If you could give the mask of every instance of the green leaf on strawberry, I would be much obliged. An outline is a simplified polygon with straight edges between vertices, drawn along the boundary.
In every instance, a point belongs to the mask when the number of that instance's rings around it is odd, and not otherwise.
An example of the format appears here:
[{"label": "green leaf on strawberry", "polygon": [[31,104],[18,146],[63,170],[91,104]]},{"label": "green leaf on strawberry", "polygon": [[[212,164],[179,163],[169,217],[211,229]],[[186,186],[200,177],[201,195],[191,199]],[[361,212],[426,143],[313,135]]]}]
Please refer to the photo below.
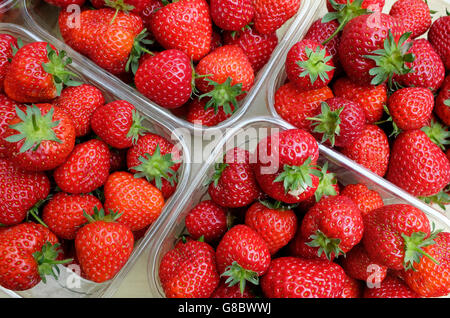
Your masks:
[{"label": "green leaf on strawberry", "polygon": [[44,283],[46,283],[46,276],[49,275],[53,276],[57,280],[60,272],[58,266],[56,265],[69,263],[74,259],[56,260],[61,252],[59,242],[53,245],[49,242],[46,242],[43,246],[41,250],[32,254],[38,265],[38,271],[41,278]]},{"label": "green leaf on strawberry", "polygon": [[224,276],[228,277],[225,282],[230,288],[239,282],[241,295],[243,295],[245,288],[247,280],[248,281],[255,285],[259,285],[259,278],[257,273],[253,271],[245,269],[235,261],[231,265],[227,267],[225,272],[220,275],[221,277]]},{"label": "green leaf on strawberry", "polygon": [[130,128],[126,136],[128,138],[132,138],[132,143],[135,144],[140,136],[142,136],[147,130],[148,132],[148,128],[142,125],[143,118],[137,111],[133,110],[132,113],[132,123]]},{"label": "green leaf on strawberry", "polygon": [[319,183],[318,187],[314,193],[316,202],[319,202],[322,197],[325,196],[332,196],[337,195],[337,193],[335,187],[337,183],[337,179],[335,174],[333,173],[329,173],[328,170],[328,162],[325,162],[320,173],[319,179]]},{"label": "green leaf on strawberry", "polygon": [[329,140],[333,147],[335,143],[335,137],[340,135],[340,126],[341,122],[340,115],[344,109],[344,106],[334,111],[331,111],[330,106],[325,102],[321,102],[321,112],[318,116],[306,119],[313,121],[312,126],[315,126],[312,132],[323,134],[322,139],[322,143]]},{"label": "green leaf on strawberry", "polygon": [[448,186],[447,189],[442,190],[436,194],[431,196],[425,197],[420,197],[418,198],[428,204],[437,204],[438,206],[444,210],[446,209],[446,205],[450,204],[450,195],[447,194],[447,191],[449,191]]},{"label": "green leaf on strawberry", "polygon": [[[231,85],[232,81],[232,77],[228,77],[224,83],[220,84],[208,78],[204,79],[211,85],[215,87],[209,92],[199,96],[199,100],[205,97],[210,97],[210,99],[205,106],[205,111],[209,108],[213,107],[217,114],[219,107],[223,107],[223,111],[227,114],[231,114],[238,109],[237,97],[247,92],[242,91],[242,83],[238,83],[234,85]],[[231,106],[235,106],[233,110]]]},{"label": "green leaf on strawberry", "polygon": [[150,45],[154,43],[154,41],[146,39],[148,35],[147,29],[144,28],[135,38],[133,44],[130,54],[125,67],[125,71],[128,72],[131,70],[133,74],[137,74],[136,73],[139,67],[139,62],[141,57],[146,53],[154,56],[154,53],[146,49],[144,45]]},{"label": "green leaf on strawberry", "polygon": [[423,256],[427,257],[431,260],[436,264],[439,265],[439,262],[435,260],[432,256],[425,252],[422,248],[428,246],[432,245],[436,243],[434,240],[437,236],[443,230],[434,230],[434,223],[432,232],[428,238],[426,233],[422,232],[415,232],[408,236],[402,233],[401,235],[404,240],[405,244],[405,256],[403,261],[404,269],[406,270],[411,269],[415,272],[414,263],[419,263]]},{"label": "green leaf on strawberry", "polygon": [[321,49],[318,45],[315,52],[307,46],[305,48],[305,52],[308,58],[307,60],[303,61],[297,61],[296,63],[299,67],[305,70],[298,76],[303,77],[309,76],[312,84],[319,78],[324,82],[329,80],[328,72],[332,71],[335,67],[331,66],[327,64],[333,57],[330,55],[327,56],[327,51],[325,48]]},{"label": "green leaf on strawberry", "polygon": [[321,231],[317,229],[316,233],[310,236],[311,241],[306,243],[305,244],[311,247],[318,247],[318,254],[319,258],[324,252],[327,258],[327,259],[331,261],[333,257],[333,255],[337,257],[342,254],[346,255],[339,246],[342,240],[335,238],[329,238]]},{"label": "green leaf on strawberry", "polygon": [[450,145],[450,132],[447,130],[448,129],[438,122],[434,120],[432,120],[430,126],[426,126],[421,129],[431,140],[443,150],[445,150],[447,145]]},{"label": "green leaf on strawberry", "polygon": [[449,106],[450,108],[450,99],[448,99],[444,101],[444,105]]}]

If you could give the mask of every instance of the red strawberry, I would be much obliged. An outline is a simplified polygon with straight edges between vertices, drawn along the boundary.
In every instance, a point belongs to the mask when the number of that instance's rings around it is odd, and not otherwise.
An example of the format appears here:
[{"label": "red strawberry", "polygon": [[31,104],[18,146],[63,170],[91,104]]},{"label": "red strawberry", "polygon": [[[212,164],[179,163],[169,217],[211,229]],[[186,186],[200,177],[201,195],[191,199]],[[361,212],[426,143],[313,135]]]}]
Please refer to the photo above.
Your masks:
[{"label": "red strawberry", "polygon": [[155,2],[159,0],[102,0],[91,0],[91,4],[96,8],[100,8],[109,7],[118,10],[120,10],[126,13],[128,12],[132,12],[139,15],[142,15],[144,10],[145,10]]},{"label": "red strawberry", "polygon": [[326,48],[319,43],[312,40],[304,39],[291,47],[287,54],[285,65],[286,74],[288,79],[296,85],[298,89],[305,91],[314,90],[327,86],[333,77],[335,67],[332,59],[332,55],[328,52]]},{"label": "red strawberry", "polygon": [[216,269],[216,257],[213,249],[208,243],[192,240],[190,240],[185,243],[178,243],[175,248],[167,252],[163,257],[159,266],[159,278],[166,297],[171,298],[205,298],[210,297],[219,284],[220,279]]},{"label": "red strawberry", "polygon": [[344,195],[350,197],[354,203],[358,206],[363,216],[373,210],[383,206],[384,204],[382,198],[378,192],[369,189],[366,185],[362,184],[349,184],[341,191],[341,195]]},{"label": "red strawberry", "polygon": [[16,116],[16,109],[24,106],[15,102],[6,96],[7,95],[0,94],[0,157],[7,157],[7,146],[8,142],[2,138],[8,129],[9,121]]},{"label": "red strawberry", "polygon": [[415,38],[425,33],[430,28],[432,21],[430,10],[427,3],[422,0],[397,0],[393,5],[389,13],[392,17],[396,18],[403,26],[407,32],[412,32],[411,37]]},{"label": "red strawberry", "polygon": [[18,168],[9,160],[0,158],[0,200],[1,204],[0,223],[6,225],[18,224],[24,220],[27,214],[30,209],[48,196],[50,192],[50,182],[47,176],[42,172],[35,172],[25,171]]},{"label": "red strawberry", "polygon": [[254,297],[247,285],[243,293],[241,293],[239,285],[228,286],[225,282],[225,280],[221,280],[220,284],[212,294],[209,298],[254,298]]},{"label": "red strawberry", "polygon": [[262,290],[265,296],[271,298],[338,298],[344,287],[345,273],[339,265],[331,262],[319,260],[311,260],[294,257],[280,257],[272,261],[268,270],[261,280],[261,284]]},{"label": "red strawberry", "polygon": [[126,226],[115,221],[117,215],[112,213],[105,216],[102,209],[92,216],[85,214],[88,223],[78,230],[75,240],[75,246],[76,254],[82,269],[87,279],[99,283],[107,281],[113,278],[116,274],[125,265],[133,250],[134,239],[131,230]]},{"label": "red strawberry", "polygon": [[123,100],[119,100],[104,105],[96,109],[91,118],[91,126],[94,133],[109,145],[115,148],[120,149],[129,148],[135,143],[138,138],[147,129],[142,126],[142,118],[136,110],[134,106],[128,102]]},{"label": "red strawberry", "polygon": [[383,281],[387,274],[388,268],[382,265],[377,264],[371,260],[364,248],[362,244],[358,244],[358,245],[352,248],[346,255],[346,257],[341,259],[340,263],[346,274],[354,279],[361,280],[367,283],[367,285],[374,285]]},{"label": "red strawberry", "polygon": [[65,110],[70,115],[75,127],[76,136],[78,137],[86,135],[91,131],[90,123],[92,115],[97,108],[103,105],[105,101],[102,93],[99,89],[92,85],[87,84],[83,84],[76,87],[68,87],[63,90],[60,96],[53,101],[52,104]]},{"label": "red strawberry", "polygon": [[[361,4],[360,4],[362,8],[367,9],[369,9],[373,11],[377,11],[381,12],[385,4],[385,0],[363,0]],[[332,5],[333,1],[337,4],[345,4],[349,2],[346,0],[328,0],[327,0],[327,9],[331,12],[335,11],[335,10]],[[349,1],[351,3],[357,2],[358,1],[352,0]]]},{"label": "red strawberry", "polygon": [[64,163],[57,167],[54,171],[53,175],[56,183],[62,191],[75,194],[87,193],[95,190],[103,185],[108,177],[110,169],[110,153],[107,145],[102,141],[97,139],[93,139],[76,145],[73,150]]},{"label": "red strawberry", "polygon": [[450,70],[450,41],[447,35],[450,33],[450,14],[439,18],[433,22],[430,29],[428,33],[428,39],[436,51],[440,56],[445,66],[446,70]]},{"label": "red strawberry", "polygon": [[210,52],[212,32],[212,24],[208,5],[206,1],[202,0],[182,0],[168,4],[151,15],[151,30],[156,40],[166,49],[177,49],[186,53],[189,57],[195,61],[199,61],[203,57]]},{"label": "red strawberry", "polygon": [[221,33],[219,33],[213,30],[211,43],[211,47],[210,52],[215,51],[213,50],[217,49],[217,48],[222,46],[222,38]]},{"label": "red strawberry", "polygon": [[359,281],[352,278],[347,275],[346,274],[344,281],[344,286],[339,297],[340,298],[362,298],[363,288],[362,284]]},{"label": "red strawberry", "polygon": [[7,141],[6,148],[7,156],[19,167],[26,170],[38,171],[51,170],[63,163],[73,149],[75,144],[75,129],[72,121],[65,111],[48,104],[36,104],[38,105],[28,106],[24,109],[16,108],[16,116],[9,121],[9,127],[2,137]]},{"label": "red strawberry", "polygon": [[436,102],[434,110],[436,114],[442,121],[445,125],[450,126],[450,76],[447,76],[436,99]]},{"label": "red strawberry", "polygon": [[198,239],[202,236],[206,242],[215,242],[219,240],[227,230],[227,213],[225,209],[215,203],[211,200],[206,200],[199,203],[187,213],[185,220],[185,225],[188,232],[193,239]]},{"label": "red strawberry", "polygon": [[279,29],[283,24],[296,14],[299,9],[301,2],[300,0],[253,0],[253,5],[255,9],[255,15],[254,19],[255,27],[258,32],[262,34],[267,34],[272,33]]},{"label": "red strawberry", "polygon": [[93,215],[94,213],[94,208],[102,209],[102,203],[94,196],[89,194],[85,195],[72,195],[62,192],[58,192],[52,197],[44,207],[42,217],[44,222],[55,235],[62,239],[71,240],[75,239],[78,230],[86,221],[84,214]]},{"label": "red strawberry", "polygon": [[236,1],[230,0],[210,0],[210,7],[212,20],[214,21],[215,25],[224,30],[237,31],[245,27],[252,21],[255,11],[251,0],[240,0]]},{"label": "red strawberry", "polygon": [[199,98],[195,98],[187,104],[188,110],[186,120],[192,123],[197,125],[201,125],[209,127],[215,126],[224,121],[230,117],[234,111],[235,107],[233,105],[231,108],[231,112],[227,114],[224,110],[223,107],[219,107],[217,110],[213,107],[206,107],[207,103],[211,100],[208,98],[203,98],[200,100]]},{"label": "red strawberry", "polygon": [[3,92],[3,82],[7,72],[7,70],[10,64],[10,59],[12,59],[13,55],[13,51],[12,47],[17,47],[17,40],[14,36],[7,34],[0,34],[0,92]]},{"label": "red strawberry", "polygon": [[81,7],[85,2],[85,0],[43,0],[46,2],[52,5],[64,8],[68,7],[70,5],[77,5]]},{"label": "red strawberry", "polygon": [[307,91],[302,91],[298,89],[294,83],[289,82],[279,87],[275,94],[274,103],[274,107],[277,112],[282,118],[298,128],[309,130],[312,122],[306,118],[312,117],[318,114],[320,110],[320,103],[335,96],[329,87],[324,87],[317,90]]},{"label": "red strawberry", "polygon": [[365,288],[363,296],[365,298],[420,298],[420,296],[410,289],[403,281],[398,278],[391,275],[388,275],[381,283],[379,287],[369,288]]}]

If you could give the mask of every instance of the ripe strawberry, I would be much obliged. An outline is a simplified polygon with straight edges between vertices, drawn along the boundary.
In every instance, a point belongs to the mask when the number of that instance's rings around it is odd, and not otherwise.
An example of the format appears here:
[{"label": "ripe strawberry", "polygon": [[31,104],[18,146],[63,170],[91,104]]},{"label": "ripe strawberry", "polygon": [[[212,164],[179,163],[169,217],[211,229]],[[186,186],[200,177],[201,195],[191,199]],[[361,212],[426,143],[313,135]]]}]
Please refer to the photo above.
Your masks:
[{"label": "ripe strawberry", "polygon": [[339,265],[331,262],[319,260],[311,260],[294,257],[280,257],[272,261],[268,270],[261,280],[261,284],[262,290],[265,296],[271,298],[338,298],[344,287],[345,273]]},{"label": "ripe strawberry", "polygon": [[356,162],[380,176],[384,176],[388,168],[390,153],[388,138],[382,129],[375,125],[366,125],[361,136],[350,145],[340,149],[343,154]]},{"label": "ripe strawberry", "polygon": [[256,200],[260,197],[260,190],[249,160],[249,152],[239,148],[233,148],[224,155],[223,163],[216,163],[215,167],[215,171],[208,188],[208,193],[213,201],[220,206],[234,208],[247,206]]},{"label": "ripe strawberry", "polygon": [[335,96],[347,99],[359,104],[363,108],[367,124],[372,124],[380,120],[383,115],[383,107],[387,102],[387,88],[385,84],[377,85],[379,86],[369,85],[363,85],[353,82],[348,77],[341,77],[336,80],[333,85],[333,92]]},{"label": "ripe strawberry", "polygon": [[106,181],[109,175],[110,167],[110,153],[107,145],[102,141],[95,138],[90,140],[76,145],[73,150],[64,163],[57,167],[54,171],[53,176],[57,185],[62,191],[75,194],[87,193],[95,190],[103,185]]},{"label": "ripe strawberry", "polygon": [[127,226],[133,231],[139,230],[151,224],[157,219],[161,212],[164,205],[164,199],[162,193],[155,187],[142,178],[137,179],[131,174],[127,172],[114,172],[108,178],[104,186],[105,201],[104,206],[105,210],[121,213],[120,218],[116,221]]},{"label": "ripe strawberry", "polygon": [[[304,259],[319,259],[328,261],[327,257],[323,252],[319,257],[318,253],[318,249],[309,245],[308,246],[310,239],[303,237],[300,226],[299,227],[293,240],[290,242],[288,247],[289,255],[297,257]],[[330,258],[332,260],[337,256],[333,253],[331,253]]]},{"label": "ripe strawberry", "polygon": [[17,168],[12,161],[6,159],[0,158],[0,212],[0,223],[4,225],[10,225],[17,224],[23,221],[30,209],[48,196],[50,192],[50,182],[47,176],[42,172],[35,172],[27,171]]},{"label": "ripe strawberry", "polygon": [[3,139],[5,133],[8,129],[9,121],[16,116],[16,108],[24,107],[20,104],[15,102],[6,96],[0,93],[0,151],[0,158],[7,157],[7,141]]},{"label": "ripe strawberry", "polygon": [[433,47],[440,56],[445,66],[446,70],[450,70],[450,41],[447,35],[450,33],[450,15],[446,15],[448,16],[443,16],[434,21],[428,33],[428,39]]},{"label": "ripe strawberry", "polygon": [[[385,4],[385,0],[363,0],[361,4],[361,8],[373,10],[371,11],[377,11],[381,12]],[[332,6],[333,1],[336,4],[347,4],[348,2],[353,3],[357,1],[353,0],[349,0],[351,1],[343,0],[327,0],[327,7],[328,11],[332,12],[336,10]]]},{"label": "ripe strawberry", "polygon": [[96,109],[91,118],[91,126],[94,133],[109,145],[118,149],[122,149],[131,147],[143,133],[146,129],[142,125],[142,117],[137,112],[134,106],[128,102],[123,100],[119,100],[104,105]]},{"label": "ripe strawberry", "polygon": [[67,57],[65,51],[58,52],[51,44],[44,42],[34,42],[23,46],[16,51],[8,68],[4,81],[4,90],[7,96],[18,102],[27,103],[35,103],[48,101],[60,95],[64,84],[70,86],[76,86],[81,83],[72,80],[71,77],[77,75],[66,69],[66,66],[71,63],[71,59]]},{"label": "ripe strawberry", "polygon": [[339,297],[337,298],[362,298],[363,288],[361,282],[346,275],[344,279],[344,286]]},{"label": "ripe strawberry", "polygon": [[250,290],[247,285],[243,293],[241,293],[239,285],[234,285],[230,287],[225,283],[225,280],[221,280],[219,285],[213,293],[211,294],[210,298],[255,298],[251,291]]},{"label": "ripe strawberry", "polygon": [[14,36],[7,34],[0,34],[0,92],[3,92],[3,84],[5,76],[6,76],[7,70],[10,64],[10,59],[12,59],[13,55],[13,51],[12,47],[18,47],[17,40]]},{"label": "ripe strawberry", "polygon": [[195,61],[199,61],[203,57],[210,52],[212,32],[212,23],[209,8],[207,2],[203,0],[181,0],[176,2],[167,4],[151,15],[151,31],[158,43],[162,45],[165,49],[177,49],[182,51],[188,55],[188,57]]},{"label": "ripe strawberry", "polygon": [[256,73],[266,65],[270,58],[278,43],[278,38],[276,33],[264,34],[260,34],[253,28],[245,28],[245,30],[233,32],[224,32],[224,44],[227,45],[231,44],[240,46],[248,58],[255,73]]},{"label": "ripe strawberry", "polygon": [[192,209],[188,213],[185,218],[185,225],[188,232],[192,238],[196,240],[203,236],[205,242],[215,242],[219,240],[227,230],[228,223],[226,210],[220,206],[216,204],[211,200],[206,200],[199,203]]},{"label": "ripe strawberry", "polygon": [[316,135],[320,139],[323,144],[325,142],[331,146],[344,147],[349,146],[361,136],[364,130],[366,120],[365,118],[364,111],[360,105],[354,102],[338,97],[334,97],[321,103],[321,114],[309,119],[314,122],[312,124],[313,128],[312,133]]},{"label": "ripe strawberry", "polygon": [[262,34],[269,34],[274,32],[280,28],[283,24],[296,14],[299,9],[301,2],[300,0],[254,0],[253,3],[255,10],[254,24],[257,31]]},{"label": "ripe strawberry", "polygon": [[70,5],[77,5],[81,7],[85,2],[87,0],[43,0],[46,2],[52,5],[57,6],[63,8],[65,8]]},{"label": "ripe strawberry", "polygon": [[224,121],[230,117],[234,111],[235,107],[231,105],[231,112],[226,114],[223,107],[218,107],[218,109],[211,107],[206,107],[206,106],[210,100],[209,98],[205,98],[199,99],[200,98],[195,98],[189,102],[187,106],[188,110],[186,120],[192,123],[197,125],[201,125],[209,127],[215,126]]},{"label": "ripe strawberry", "polygon": [[278,201],[290,204],[298,203],[314,195],[319,183],[319,177],[320,173],[316,166],[318,155],[318,145],[312,134],[300,129],[291,129],[274,134],[260,141],[254,154],[257,158],[254,168],[257,181],[262,190],[269,196]]},{"label": "ripe strawberry", "polygon": [[421,196],[426,197],[436,194],[446,186],[450,181],[450,162],[441,149],[421,130],[411,130],[401,133],[395,140],[391,153],[388,170],[386,178],[394,184],[415,196]]},{"label": "ripe strawberry", "polygon": [[7,142],[6,147],[7,156],[19,167],[26,170],[37,171],[51,170],[63,163],[74,148],[75,140],[75,129],[72,121],[65,111],[50,104],[36,104],[38,105],[28,106],[23,110],[17,107],[15,117],[9,121],[9,126],[3,136]]},{"label": "ripe strawberry", "polygon": [[75,239],[75,246],[76,254],[82,269],[87,279],[99,283],[107,281],[113,278],[120,269],[125,265],[133,250],[134,239],[131,230],[126,226],[115,221],[118,215],[111,213],[105,216],[102,208],[91,216],[85,213],[85,217],[89,223],[80,228],[77,233]]},{"label": "ripe strawberry", "polygon": [[70,115],[75,127],[75,132],[77,137],[84,136],[88,134],[91,130],[90,122],[93,114],[96,109],[104,104],[105,102],[102,92],[94,86],[89,84],[84,84],[74,87],[68,87],[62,90],[61,95],[52,102],[52,104],[65,110]]},{"label": "ripe strawberry", "polygon": [[217,272],[215,252],[211,246],[204,242],[190,240],[185,243],[180,243],[164,255],[159,266],[159,278],[166,297],[171,298],[205,298],[210,297],[219,284],[220,278]]},{"label": "ripe strawberry", "polygon": [[420,296],[413,291],[400,279],[389,274],[381,283],[379,287],[369,288],[366,287],[363,294],[363,298],[420,298]]},{"label": "ripe strawberry", "polygon": [[450,293],[450,277],[449,273],[450,269],[450,233],[446,232],[438,234],[435,240],[436,243],[423,249],[426,253],[432,256],[439,264],[438,266],[428,258],[422,257],[420,263],[415,266],[415,270],[410,269],[405,272],[405,282],[410,288],[423,297],[436,297],[445,296]]},{"label": "ripe strawberry", "polygon": [[86,221],[84,214],[93,215],[95,207],[99,210],[103,208],[101,202],[94,196],[89,194],[85,195],[72,195],[62,192],[58,192],[48,201],[43,210],[42,218],[45,223],[53,233],[62,239],[71,240],[75,239],[78,230]]},{"label": "ripe strawberry", "polygon": [[371,190],[365,185],[360,183],[361,184],[350,184],[344,187],[340,194],[350,197],[354,203],[358,206],[363,216],[373,210],[383,206],[384,204],[382,198],[378,192]]},{"label": "ripe strawberry", "polygon": [[331,260],[331,254],[338,256],[346,253],[354,246],[359,243],[363,235],[363,219],[360,211],[354,202],[347,196],[340,195],[338,196],[332,196],[322,199],[307,212],[303,219],[301,226],[301,232],[303,237],[309,239],[308,245],[312,247],[317,247],[318,257],[323,253]]},{"label": "ripe strawberry", "polygon": [[252,2],[252,0],[240,0],[236,1],[230,0],[210,0],[210,5],[211,17],[214,23],[220,28],[224,30],[237,31],[247,26],[252,20],[254,16],[255,12]]},{"label": "ripe strawberry", "polygon": [[163,51],[153,56],[147,58],[141,62],[135,74],[135,84],[138,91],[151,100],[163,107],[168,108],[176,108],[185,104],[189,99],[192,93],[193,79],[193,69],[189,57],[182,51],[172,49]]},{"label": "ripe strawberry", "polygon": [[320,112],[320,103],[335,96],[333,94],[330,88],[326,86],[319,89],[305,92],[298,89],[294,83],[289,82],[279,87],[275,94],[274,101],[274,107],[277,112],[282,118],[298,128],[309,130],[312,122],[306,118],[317,116],[316,115]]},{"label": "ripe strawberry", "polygon": [[411,38],[415,38],[427,32],[431,25],[432,21],[430,9],[425,1],[421,0],[397,0],[393,5],[389,13],[392,17],[396,18],[403,26],[407,32],[412,32]]},{"label": "ripe strawberry", "polygon": [[436,114],[442,121],[445,125],[450,126],[450,76],[447,76],[436,99],[436,102],[434,110]]}]

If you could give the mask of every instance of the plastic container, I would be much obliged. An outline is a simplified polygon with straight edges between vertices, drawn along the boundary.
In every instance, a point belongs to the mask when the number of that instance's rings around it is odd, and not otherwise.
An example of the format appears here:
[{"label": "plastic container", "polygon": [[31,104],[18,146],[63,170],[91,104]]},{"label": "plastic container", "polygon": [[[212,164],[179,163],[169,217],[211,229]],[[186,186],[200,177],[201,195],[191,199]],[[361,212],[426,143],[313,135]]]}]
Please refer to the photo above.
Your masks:
[{"label": "plastic container", "polygon": [[[209,131],[232,126],[244,115],[255,99],[256,95],[265,87],[264,82],[267,77],[278,60],[278,55],[283,52],[286,45],[286,40],[292,37],[296,30],[303,28],[304,21],[310,19],[307,17],[317,10],[318,4],[317,0],[302,0],[298,13],[294,17],[287,21],[283,27],[278,30],[279,42],[277,47],[274,51],[270,60],[263,69],[260,70],[256,76],[254,85],[245,98],[240,103],[239,109],[228,119],[214,127],[206,127],[196,126],[189,122],[172,114],[170,111],[152,102],[141,94],[135,89],[125,84],[116,77],[102,69],[88,59],[68,48],[65,50],[72,56],[86,60],[86,62],[92,69],[96,68],[101,75],[117,85],[123,85],[124,89],[135,94],[141,103],[158,114],[163,113],[169,116],[176,127],[184,127],[191,131],[196,130]],[[58,26],[58,13],[60,9],[54,6],[48,4],[41,0],[21,0],[23,4],[23,15],[24,23],[36,32],[53,43],[62,41]]]},{"label": "plastic container", "polygon": [[[227,150],[233,147],[240,147],[251,151],[255,149],[258,141],[274,132],[294,128],[293,126],[281,120],[267,117],[260,117],[244,121],[228,132],[191,183],[169,218],[165,218],[163,226],[159,227],[157,235],[159,239],[152,241],[149,247],[150,253],[148,263],[148,276],[151,293],[151,297],[165,297],[160,283],[158,272],[160,262],[164,254],[172,249],[179,235],[185,230],[184,219],[188,212],[199,202],[208,199],[207,187],[206,183],[214,172],[214,163],[219,161]],[[371,189],[380,193],[385,204],[406,203],[421,209],[436,224],[436,228],[440,228],[450,232],[450,222],[446,217],[392,184],[388,183],[383,179],[358,165],[344,156],[319,144],[320,155],[318,163],[323,164],[325,160],[329,162],[329,170],[337,174],[339,181],[344,185],[358,183],[363,183]],[[247,134],[241,133],[247,130]]]},{"label": "plastic container", "polygon": [[18,0],[3,0],[0,4],[0,13],[4,13],[8,11],[10,9],[16,4]]},{"label": "plastic container", "polygon": [[4,0],[0,1],[0,22],[10,22],[16,18],[21,15],[20,14],[19,6],[18,4],[19,0]]},{"label": "plastic container", "polygon": [[[131,255],[128,261],[112,280],[102,283],[96,283],[79,277],[68,271],[64,266],[60,266],[61,274],[59,281],[49,277],[47,284],[41,283],[28,291],[16,292],[1,288],[5,292],[11,296],[16,297],[106,297],[112,296],[126,275],[135,263],[139,256],[151,241],[155,239],[155,235],[158,228],[163,222],[166,217],[170,216],[174,205],[180,200],[181,194],[185,192],[190,174],[191,165],[188,163],[190,159],[190,154],[182,136],[177,134],[173,126],[165,122],[165,118],[160,118],[148,113],[146,108],[142,104],[125,94],[121,94],[121,88],[109,83],[103,81],[87,70],[85,71],[74,59],[69,68],[72,72],[78,74],[83,82],[91,84],[99,88],[103,93],[107,102],[115,100],[126,100],[133,104],[145,119],[143,124],[153,132],[163,136],[175,143],[182,152],[182,158],[183,162],[179,169],[179,181],[176,192],[172,196],[166,203],[160,216],[147,231],[144,237],[137,242]],[[42,41],[43,39],[20,26],[12,24],[6,24],[0,23],[0,33],[7,33],[20,38],[26,43],[38,41]],[[55,46],[59,51],[61,48],[56,44]],[[80,282],[78,287],[76,282]]]},{"label": "plastic container", "polygon": [[[289,39],[286,39],[285,51],[280,54],[278,58],[277,63],[272,69],[267,81],[266,102],[268,110],[273,117],[284,120],[277,112],[274,105],[275,95],[277,91],[286,81],[285,62],[287,54],[291,47],[303,39],[311,25],[318,19],[324,16],[328,12],[326,6],[326,0],[318,0],[317,2],[321,4],[316,11],[309,16],[309,20],[305,20],[302,27],[295,30],[295,31]],[[437,11],[437,13],[432,15],[433,21],[441,16],[446,15],[446,11],[445,10],[450,8],[450,0],[429,0],[428,4],[431,9]],[[387,0],[383,12],[389,13],[391,6],[395,1],[391,0]],[[436,210],[445,212],[449,218],[450,218],[450,208],[444,211],[437,205],[432,205]],[[420,37],[427,37],[424,35]]]}]

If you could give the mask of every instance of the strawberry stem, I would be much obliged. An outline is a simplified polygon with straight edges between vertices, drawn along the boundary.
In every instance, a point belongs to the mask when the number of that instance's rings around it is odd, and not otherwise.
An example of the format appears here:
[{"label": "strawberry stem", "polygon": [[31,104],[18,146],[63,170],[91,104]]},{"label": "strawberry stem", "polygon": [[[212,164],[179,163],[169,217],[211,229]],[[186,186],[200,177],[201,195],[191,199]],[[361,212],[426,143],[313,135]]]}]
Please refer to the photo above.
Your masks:
[{"label": "strawberry stem", "polygon": [[317,229],[316,233],[310,236],[311,241],[305,244],[311,247],[319,247],[318,252],[319,258],[324,252],[328,260],[332,261],[332,253],[336,257],[342,254],[346,255],[340,247],[339,247],[341,240],[336,238],[329,238],[321,231]]},{"label": "strawberry stem", "polygon": [[225,272],[221,274],[221,277],[224,276],[228,277],[225,282],[230,288],[239,282],[241,295],[243,296],[247,281],[255,285],[259,285],[259,278],[257,273],[253,271],[245,269],[235,261],[233,261],[232,265],[228,266],[225,271]]},{"label": "strawberry stem", "polygon": [[450,144],[450,133],[443,125],[438,122],[434,120],[432,120],[430,126],[426,126],[421,129],[431,140],[434,143],[439,146],[442,150],[446,150],[446,146]]},{"label": "strawberry stem", "polygon": [[133,74],[135,74],[139,67],[139,61],[142,56],[146,53],[154,56],[154,53],[146,49],[144,45],[150,45],[155,43],[151,40],[146,39],[148,35],[147,29],[143,29],[135,38],[133,44],[130,54],[125,67],[125,71],[129,73],[130,67]]},{"label": "strawberry stem", "polygon": [[335,174],[334,173],[330,173],[326,170],[328,170],[328,162],[325,162],[325,163],[320,172],[319,180],[319,184],[318,187],[315,192],[315,198],[316,202],[319,202],[322,197],[325,196],[333,196],[337,194],[335,187],[337,183],[337,179]]},{"label": "strawberry stem", "polygon": [[143,126],[142,123],[143,119],[144,119],[137,111],[133,110],[132,113],[132,124],[126,136],[128,138],[132,138],[132,143],[135,145],[140,135],[141,137],[147,130],[148,132],[148,128]]},{"label": "strawberry stem", "polygon": [[32,254],[38,265],[38,271],[41,278],[44,283],[46,283],[46,276],[50,275],[57,279],[60,273],[59,268],[56,266],[59,264],[63,264],[70,263],[74,259],[56,260],[61,252],[60,246],[59,242],[53,245],[49,242],[46,242],[43,246],[41,250]]},{"label": "strawberry stem", "polygon": [[405,270],[411,269],[415,272],[414,263],[419,263],[424,255],[425,256],[432,260],[435,264],[440,265],[432,256],[425,252],[422,248],[428,246],[432,245],[436,243],[434,240],[437,236],[442,230],[438,230],[434,231],[434,228],[428,239],[427,234],[423,232],[415,232],[408,236],[402,233],[400,234],[404,240],[405,245],[405,254],[403,263]]},{"label": "strawberry stem", "polygon": [[313,132],[315,132],[323,135],[322,138],[322,143],[329,140],[333,147],[335,143],[335,137],[340,135],[340,126],[341,122],[340,115],[344,109],[344,106],[334,111],[331,111],[329,105],[325,102],[321,102],[321,112],[318,116],[306,118],[309,120],[314,121],[311,126],[315,126]]},{"label": "strawberry stem", "polygon": [[[232,77],[228,77],[224,83],[220,84],[208,78],[204,79],[207,81],[214,87],[211,91],[200,96],[199,95],[199,99],[206,97],[211,97],[211,99],[207,102],[205,106],[205,110],[212,106],[217,114],[219,107],[223,107],[224,114],[231,114],[237,110],[237,97],[247,92],[242,91],[242,83],[231,85],[232,81]],[[235,108],[232,110],[231,104]]]},{"label": "strawberry stem", "polygon": [[296,64],[305,71],[298,76],[303,77],[309,76],[312,85],[319,78],[324,82],[329,80],[328,72],[332,71],[335,67],[326,64],[332,59],[332,55],[326,56],[327,52],[325,48],[321,49],[318,45],[315,51],[307,46],[305,48],[305,52],[308,58],[306,61],[297,61]]}]

